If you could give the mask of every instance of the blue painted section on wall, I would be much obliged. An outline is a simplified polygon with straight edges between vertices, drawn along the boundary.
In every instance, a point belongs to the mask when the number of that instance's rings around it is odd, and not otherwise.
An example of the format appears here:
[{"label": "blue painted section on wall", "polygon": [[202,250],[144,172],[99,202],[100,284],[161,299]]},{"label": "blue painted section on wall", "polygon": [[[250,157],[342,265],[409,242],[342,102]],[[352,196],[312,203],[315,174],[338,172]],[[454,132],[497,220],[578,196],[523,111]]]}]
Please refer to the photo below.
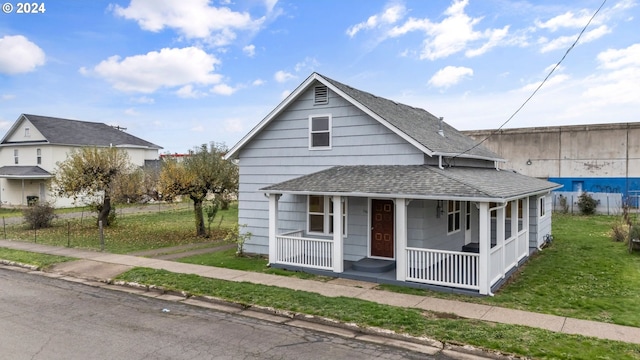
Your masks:
[{"label": "blue painted section on wall", "polygon": [[627,199],[629,195],[636,196],[640,190],[640,178],[636,177],[632,178],[617,177],[605,178],[607,177],[598,178],[576,177],[567,177],[557,178],[551,177],[547,180],[563,185],[564,186],[557,191],[577,191],[596,192],[619,193],[623,193],[623,198]]}]

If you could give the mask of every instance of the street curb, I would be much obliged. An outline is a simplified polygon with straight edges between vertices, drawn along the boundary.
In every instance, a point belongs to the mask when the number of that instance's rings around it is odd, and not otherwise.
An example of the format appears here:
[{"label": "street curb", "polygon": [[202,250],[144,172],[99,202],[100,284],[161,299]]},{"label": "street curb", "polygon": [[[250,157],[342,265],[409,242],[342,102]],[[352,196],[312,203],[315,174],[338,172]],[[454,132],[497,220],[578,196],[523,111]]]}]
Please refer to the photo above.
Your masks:
[{"label": "street curb", "polygon": [[133,294],[151,297],[197,307],[207,308],[222,312],[235,314],[260,320],[302,328],[338,336],[430,355],[441,354],[463,360],[481,360],[485,359],[500,360],[529,359],[509,354],[505,354],[468,345],[464,345],[442,342],[426,337],[416,337],[406,334],[399,334],[391,330],[372,327],[362,327],[353,323],[343,323],[333,319],[256,305],[248,305],[209,296],[194,295],[184,291],[178,291],[168,290],[160,286],[121,281],[71,276],[47,272],[37,266],[0,259],[0,268],[54,278],[109,290],[128,292]]}]

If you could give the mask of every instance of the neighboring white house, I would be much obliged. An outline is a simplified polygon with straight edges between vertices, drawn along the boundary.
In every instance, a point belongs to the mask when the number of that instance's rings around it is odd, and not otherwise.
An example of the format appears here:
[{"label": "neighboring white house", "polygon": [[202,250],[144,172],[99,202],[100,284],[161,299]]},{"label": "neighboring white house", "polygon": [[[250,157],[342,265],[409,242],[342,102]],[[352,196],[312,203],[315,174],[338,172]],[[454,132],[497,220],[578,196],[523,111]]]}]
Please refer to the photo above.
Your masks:
[{"label": "neighboring white house", "polygon": [[105,147],[117,147],[126,150],[132,163],[139,166],[144,166],[146,162],[158,160],[161,147],[103,123],[82,121],[26,114],[22,114],[8,131],[0,143],[0,204],[15,206],[27,205],[27,198],[36,197],[42,201],[48,201],[56,207],[74,206],[73,199],[57,197],[50,192],[49,185],[57,166],[58,162],[64,161],[72,150],[88,146]]},{"label": "neighboring white house", "polygon": [[551,209],[550,192],[557,188],[557,184],[497,168],[503,159],[425,110],[397,103],[353,88],[314,72],[249,133],[227,153],[226,158],[237,160],[239,168],[239,222],[252,235],[245,243],[245,252],[268,254],[270,266],[372,281],[490,294],[534,251],[540,247],[551,232]]}]

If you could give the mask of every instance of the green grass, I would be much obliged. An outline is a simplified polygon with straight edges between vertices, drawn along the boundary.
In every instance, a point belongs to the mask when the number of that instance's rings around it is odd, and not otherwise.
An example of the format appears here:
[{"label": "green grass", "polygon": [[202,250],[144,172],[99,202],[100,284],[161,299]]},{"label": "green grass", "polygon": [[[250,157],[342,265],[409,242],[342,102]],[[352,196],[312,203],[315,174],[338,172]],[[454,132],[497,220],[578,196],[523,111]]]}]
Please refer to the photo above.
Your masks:
[{"label": "green grass", "polygon": [[[119,280],[160,286],[168,290],[186,291],[194,295],[208,295],[249,306],[258,305],[330,318],[347,323],[353,323],[363,326],[383,328],[416,336],[425,336],[445,342],[469,344],[483,348],[542,359],[640,359],[640,345],[631,344],[552,332],[545,330],[513,325],[497,324],[474,320],[452,318],[450,315],[427,312],[416,309],[396,307],[345,297],[327,297],[312,293],[249,283],[240,283],[199,277],[195,275],[171,273],[167,271],[142,268],[135,268],[119,276]],[[382,290],[380,296],[384,296]]]},{"label": "green grass", "polygon": [[467,297],[385,285],[380,288],[392,291],[481,303],[556,315],[640,327],[640,312],[638,308],[640,301],[640,253],[629,254],[625,244],[612,241],[609,234],[612,225],[616,218],[612,216],[577,216],[554,214],[553,223],[554,242],[541,252],[532,257],[512,280],[492,297],[471,298]]},{"label": "green grass", "polygon": [[[187,244],[202,243],[203,239],[195,236],[195,218],[193,209],[166,210],[131,214],[119,214],[115,225],[104,228],[105,251],[113,253],[124,253]],[[5,238],[36,242],[50,245],[92,249],[100,249],[100,235],[96,223],[95,215],[87,212],[82,219],[55,219],[52,227],[34,231],[23,224],[17,225],[9,225],[5,227],[6,234]],[[229,210],[220,210],[211,226],[211,242],[220,242],[226,235],[228,230],[237,223],[237,204],[233,204]]]},{"label": "green grass", "polygon": [[8,249],[0,247],[0,259],[2,259],[30,265],[34,265],[41,269],[45,269],[57,263],[60,263],[68,261],[76,260],[75,258],[53,255],[36,253],[19,250]]}]

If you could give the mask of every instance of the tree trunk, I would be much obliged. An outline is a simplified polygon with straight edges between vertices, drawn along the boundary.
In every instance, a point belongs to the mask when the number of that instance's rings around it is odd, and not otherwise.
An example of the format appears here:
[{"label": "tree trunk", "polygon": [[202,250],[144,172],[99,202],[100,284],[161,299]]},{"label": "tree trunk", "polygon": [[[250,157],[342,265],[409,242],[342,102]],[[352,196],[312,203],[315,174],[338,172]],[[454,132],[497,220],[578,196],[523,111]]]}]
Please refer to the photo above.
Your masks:
[{"label": "tree trunk", "polygon": [[197,235],[199,237],[207,237],[207,233],[205,230],[203,212],[203,200],[201,199],[192,198],[194,206],[195,220]]},{"label": "tree trunk", "polygon": [[103,202],[103,204],[98,215],[98,226],[100,221],[102,221],[103,226],[109,226],[109,216],[111,209],[111,204],[110,197],[105,195]]}]

